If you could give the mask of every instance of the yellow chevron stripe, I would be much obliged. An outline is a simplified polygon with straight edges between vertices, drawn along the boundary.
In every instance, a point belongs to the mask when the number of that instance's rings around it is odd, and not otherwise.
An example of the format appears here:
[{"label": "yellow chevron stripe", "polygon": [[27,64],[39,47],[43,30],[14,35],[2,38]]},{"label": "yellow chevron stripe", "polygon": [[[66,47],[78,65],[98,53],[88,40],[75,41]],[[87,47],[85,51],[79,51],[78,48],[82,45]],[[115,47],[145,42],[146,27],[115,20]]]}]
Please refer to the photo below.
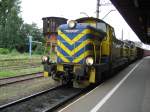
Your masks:
[{"label": "yellow chevron stripe", "polygon": [[90,33],[90,29],[86,29],[84,30],[71,40],[68,36],[67,36],[60,30],[58,30],[58,34],[61,35],[62,38],[67,42],[68,42],[68,44],[72,45],[79,40],[84,36],[89,33]]},{"label": "yellow chevron stripe", "polygon": [[89,51],[86,51],[80,55],[80,56],[73,60],[74,63],[78,63],[79,62],[84,58],[88,56],[90,54],[92,54],[92,51],[88,50]]},{"label": "yellow chevron stripe", "polygon": [[65,62],[70,62],[65,56],[58,51],[57,52],[57,56],[63,60]]},{"label": "yellow chevron stripe", "polygon": [[72,53],[73,53],[73,55],[77,53],[79,51],[84,47],[90,43],[91,43],[93,42],[89,39],[88,39],[84,41],[79,45],[79,46],[74,49]]},{"label": "yellow chevron stripe", "polygon": [[58,40],[57,41],[57,45],[65,51],[68,55],[72,56],[72,54],[70,50],[61,42]]},{"label": "yellow chevron stripe", "polygon": [[84,41],[80,44],[80,45],[73,49],[72,51],[67,48],[63,43],[58,40],[57,43],[57,45],[65,51],[69,56],[73,56],[75,54],[84,47],[90,43],[91,43],[93,42],[89,39],[88,39]]}]

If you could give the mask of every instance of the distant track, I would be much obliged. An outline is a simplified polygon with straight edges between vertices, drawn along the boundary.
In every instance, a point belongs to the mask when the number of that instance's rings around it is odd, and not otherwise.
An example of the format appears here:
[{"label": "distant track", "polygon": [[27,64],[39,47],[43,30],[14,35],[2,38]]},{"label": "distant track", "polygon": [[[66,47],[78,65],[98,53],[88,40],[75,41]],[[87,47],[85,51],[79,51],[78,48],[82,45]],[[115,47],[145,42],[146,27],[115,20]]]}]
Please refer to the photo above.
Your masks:
[{"label": "distant track", "polygon": [[21,66],[23,65],[19,66],[0,66],[0,70],[15,70],[26,69],[40,67],[42,65],[40,64],[36,64],[38,65],[31,64],[33,65],[27,65]]},{"label": "distant track", "polygon": [[34,78],[39,78],[43,76],[42,72],[37,72],[39,73],[35,73],[22,75],[12,77],[4,78],[0,78],[0,86],[2,86],[15,83],[24,81],[29,80],[36,79]]}]

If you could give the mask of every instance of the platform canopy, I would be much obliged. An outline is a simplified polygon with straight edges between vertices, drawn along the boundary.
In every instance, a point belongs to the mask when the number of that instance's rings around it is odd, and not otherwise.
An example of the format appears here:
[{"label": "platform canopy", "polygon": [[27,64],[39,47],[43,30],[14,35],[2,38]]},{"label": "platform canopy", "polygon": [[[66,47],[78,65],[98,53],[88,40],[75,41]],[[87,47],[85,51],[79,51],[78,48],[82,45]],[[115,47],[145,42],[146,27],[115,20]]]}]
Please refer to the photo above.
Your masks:
[{"label": "platform canopy", "polygon": [[110,0],[118,10],[127,22],[129,25],[137,35],[142,42],[146,44],[150,44],[150,0]]}]

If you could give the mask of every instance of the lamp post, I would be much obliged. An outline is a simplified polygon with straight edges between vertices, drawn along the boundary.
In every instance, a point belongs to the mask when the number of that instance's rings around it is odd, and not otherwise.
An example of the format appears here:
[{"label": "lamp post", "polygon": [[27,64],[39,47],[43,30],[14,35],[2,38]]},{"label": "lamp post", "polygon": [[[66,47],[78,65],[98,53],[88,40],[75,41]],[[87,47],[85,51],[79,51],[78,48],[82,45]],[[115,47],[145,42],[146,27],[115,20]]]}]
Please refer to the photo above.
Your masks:
[{"label": "lamp post", "polygon": [[101,19],[103,20],[112,12],[117,10],[111,10]]},{"label": "lamp post", "polygon": [[32,36],[28,36],[29,38],[29,55],[31,58],[32,48]]},{"label": "lamp post", "polygon": [[100,13],[99,9],[100,5],[100,0],[97,0],[96,11],[96,17],[99,18],[99,11]]},{"label": "lamp post", "polygon": [[33,41],[32,38],[32,36],[28,36],[29,40],[29,55],[31,59],[32,51],[32,43],[41,44],[42,46],[42,42],[37,41]]}]

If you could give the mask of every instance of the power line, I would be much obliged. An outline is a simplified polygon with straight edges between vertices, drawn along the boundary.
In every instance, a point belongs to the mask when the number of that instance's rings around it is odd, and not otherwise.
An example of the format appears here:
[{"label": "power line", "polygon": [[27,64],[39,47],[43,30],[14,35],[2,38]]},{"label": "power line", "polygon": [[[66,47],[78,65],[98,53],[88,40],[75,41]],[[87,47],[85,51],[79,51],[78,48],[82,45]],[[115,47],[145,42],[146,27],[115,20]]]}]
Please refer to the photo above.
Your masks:
[{"label": "power line", "polygon": [[99,0],[97,0],[96,11],[96,17],[99,18],[99,11],[100,13],[99,8],[102,6],[109,6],[113,4],[109,2],[105,3],[101,3],[101,1]]}]

